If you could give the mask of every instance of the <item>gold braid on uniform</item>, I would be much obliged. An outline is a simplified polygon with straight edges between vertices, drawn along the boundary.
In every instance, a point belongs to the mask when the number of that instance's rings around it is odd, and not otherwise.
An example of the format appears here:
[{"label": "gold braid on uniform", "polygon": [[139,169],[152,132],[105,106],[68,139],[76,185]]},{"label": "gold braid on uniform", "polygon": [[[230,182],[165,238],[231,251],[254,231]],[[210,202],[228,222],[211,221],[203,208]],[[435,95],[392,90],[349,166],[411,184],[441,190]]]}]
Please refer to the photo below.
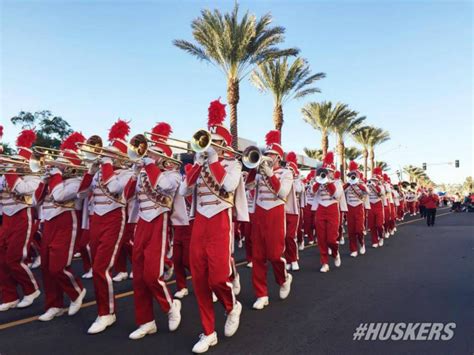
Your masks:
[{"label": "gold braid on uniform", "polygon": [[234,193],[230,192],[224,190],[216,180],[210,170],[209,164],[203,164],[201,172],[201,177],[204,183],[208,188],[215,196],[221,200],[230,204],[233,206],[234,204]]},{"label": "gold braid on uniform", "polygon": [[156,207],[160,206],[161,207],[168,208],[171,210],[173,202],[173,198],[164,194],[158,190],[158,191],[153,188],[148,177],[146,173],[141,173],[141,182],[143,190],[146,195],[150,201],[154,203]]}]

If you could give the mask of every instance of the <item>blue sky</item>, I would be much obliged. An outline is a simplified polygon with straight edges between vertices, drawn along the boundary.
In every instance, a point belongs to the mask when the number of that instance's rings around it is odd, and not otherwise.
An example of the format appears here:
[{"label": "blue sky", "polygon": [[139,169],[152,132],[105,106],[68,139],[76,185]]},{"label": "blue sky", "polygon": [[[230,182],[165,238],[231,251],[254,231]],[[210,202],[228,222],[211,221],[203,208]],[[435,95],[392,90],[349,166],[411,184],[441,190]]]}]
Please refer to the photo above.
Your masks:
[{"label": "blue sky", "polygon": [[[284,149],[302,152],[303,147],[320,148],[320,135],[301,119],[300,108],[309,101],[341,101],[368,117],[367,122],[388,130],[393,138],[377,149],[378,158],[388,162],[393,170],[408,164],[439,163],[461,160],[461,169],[446,165],[428,166],[428,174],[437,182],[460,182],[472,172],[473,133],[472,116],[472,4],[468,2],[442,1],[285,1],[240,1],[240,7],[260,15],[271,11],[275,24],[286,26],[287,33],[285,45],[298,47],[315,72],[326,72],[327,78],[319,82],[322,93],[297,101],[290,102],[284,107],[285,121],[283,136]],[[14,142],[17,132],[8,120],[21,110],[32,111],[48,109],[68,120],[74,128],[87,136],[97,133],[105,137],[107,130],[118,117],[131,120],[134,134],[150,129],[156,121],[166,121],[173,125],[175,137],[188,139],[195,130],[206,126],[208,102],[220,96],[226,100],[226,82],[220,71],[189,56],[172,45],[174,39],[192,39],[190,24],[203,8],[231,9],[234,1],[100,1],[1,1],[1,119],[5,129],[4,141]],[[240,134],[261,144],[265,134],[272,126],[272,97],[258,92],[246,79],[242,82],[239,108]],[[334,146],[336,139],[330,138],[330,146]]]}]

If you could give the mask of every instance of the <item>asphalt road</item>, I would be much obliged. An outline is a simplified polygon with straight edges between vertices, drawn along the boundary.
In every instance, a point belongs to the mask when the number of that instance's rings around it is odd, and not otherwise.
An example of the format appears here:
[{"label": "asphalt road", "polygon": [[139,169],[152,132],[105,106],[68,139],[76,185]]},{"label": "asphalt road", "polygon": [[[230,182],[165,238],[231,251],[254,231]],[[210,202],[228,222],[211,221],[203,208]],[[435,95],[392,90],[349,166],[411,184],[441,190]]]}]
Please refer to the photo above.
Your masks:
[{"label": "asphalt road", "polygon": [[[278,289],[269,272],[270,306],[262,311],[251,310],[254,297],[250,281],[250,270],[239,266],[242,282],[242,291],[238,298],[244,306],[239,330],[233,338],[223,337],[224,311],[220,304],[215,305],[219,343],[208,354],[288,354],[309,353],[332,354],[395,354],[406,353],[423,354],[473,354],[474,348],[474,213],[440,215],[434,228],[429,228],[420,220],[411,218],[379,249],[368,248],[368,253],[355,259],[349,258],[347,242],[342,248],[342,266],[325,274],[319,273],[318,251],[314,248],[308,248],[300,254],[301,271],[294,273],[292,292],[286,301],[278,300]],[[183,301],[183,322],[176,332],[171,334],[167,329],[167,320],[156,303],[155,312],[159,329],[158,333],[137,341],[128,340],[128,334],[135,329],[133,310],[133,297],[127,292],[132,288],[129,281],[116,285],[116,294],[122,294],[117,303],[118,322],[104,333],[96,335],[87,335],[86,330],[97,315],[91,291],[86,298],[86,306],[74,317],[64,316],[44,324],[31,318],[42,313],[41,301],[26,310],[13,310],[0,314],[0,355],[24,354],[132,354],[189,354],[201,330],[196,302],[192,294]],[[454,337],[448,341],[353,341],[353,334],[358,324],[371,322],[456,322]],[[85,281],[87,289],[92,290],[92,281]],[[448,211],[440,210],[439,215]]]}]

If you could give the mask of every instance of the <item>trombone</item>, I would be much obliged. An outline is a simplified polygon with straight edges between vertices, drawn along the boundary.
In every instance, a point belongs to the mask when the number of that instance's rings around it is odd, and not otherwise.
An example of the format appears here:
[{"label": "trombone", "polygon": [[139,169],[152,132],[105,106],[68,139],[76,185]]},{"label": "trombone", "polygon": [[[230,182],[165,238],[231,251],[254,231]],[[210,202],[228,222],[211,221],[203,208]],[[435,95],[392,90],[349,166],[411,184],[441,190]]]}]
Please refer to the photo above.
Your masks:
[{"label": "trombone", "polygon": [[[111,149],[103,146],[103,142],[100,136],[96,135],[92,135],[85,143],[80,142],[76,143],[77,147],[81,152],[83,156],[83,160],[89,163],[92,163],[103,157],[105,157],[120,161],[124,163],[130,163],[132,164],[138,162],[136,161],[145,155],[140,152],[144,149],[140,147],[141,141],[138,142],[135,140],[136,136],[132,138],[133,143],[128,143],[128,153],[129,155],[114,151]],[[146,147],[145,150],[146,153]]]},{"label": "trombone", "polygon": [[18,158],[11,157],[10,155],[0,154],[0,164],[3,165],[12,165],[18,167],[28,167],[28,163]]},{"label": "trombone", "polygon": [[[149,135],[162,136],[149,132],[145,132],[145,134],[138,134],[133,137],[130,142],[128,150],[128,156],[136,161],[140,159],[145,156],[148,156],[153,159],[157,161],[170,162],[181,166],[182,162],[174,158],[168,156],[158,151],[148,144],[151,143],[158,143],[146,136]],[[166,144],[171,147],[176,147],[170,145]]]}]

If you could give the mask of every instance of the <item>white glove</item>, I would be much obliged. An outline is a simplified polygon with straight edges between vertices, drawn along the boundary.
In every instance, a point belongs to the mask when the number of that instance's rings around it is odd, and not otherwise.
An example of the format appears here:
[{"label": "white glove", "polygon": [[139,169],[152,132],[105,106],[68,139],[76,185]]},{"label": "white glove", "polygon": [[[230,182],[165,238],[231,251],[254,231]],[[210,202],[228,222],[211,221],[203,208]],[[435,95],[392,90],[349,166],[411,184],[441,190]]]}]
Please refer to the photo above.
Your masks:
[{"label": "white glove", "polygon": [[265,163],[262,165],[262,169],[265,175],[269,177],[272,177],[273,175],[273,168],[269,166],[270,165]]},{"label": "white glove", "polygon": [[155,160],[152,159],[148,157],[144,157],[142,160],[144,166],[151,164],[155,164]]},{"label": "white glove", "polygon": [[138,162],[133,165],[133,174],[136,176],[138,176],[140,173],[143,167],[143,162],[141,161]]},{"label": "white glove", "polygon": [[204,165],[206,158],[206,154],[204,153],[196,153],[195,156],[195,163],[196,163],[201,166]]},{"label": "white glove", "polygon": [[113,160],[111,158],[107,157],[104,157],[100,158],[100,163],[103,164],[113,164]]},{"label": "white glove", "polygon": [[207,152],[209,164],[210,164],[214,163],[218,161],[218,155],[216,151],[213,146],[209,146],[206,152]]},{"label": "white glove", "polygon": [[57,174],[61,174],[62,176],[62,171],[59,169],[55,167],[51,168],[49,171],[49,175],[51,176]]}]

